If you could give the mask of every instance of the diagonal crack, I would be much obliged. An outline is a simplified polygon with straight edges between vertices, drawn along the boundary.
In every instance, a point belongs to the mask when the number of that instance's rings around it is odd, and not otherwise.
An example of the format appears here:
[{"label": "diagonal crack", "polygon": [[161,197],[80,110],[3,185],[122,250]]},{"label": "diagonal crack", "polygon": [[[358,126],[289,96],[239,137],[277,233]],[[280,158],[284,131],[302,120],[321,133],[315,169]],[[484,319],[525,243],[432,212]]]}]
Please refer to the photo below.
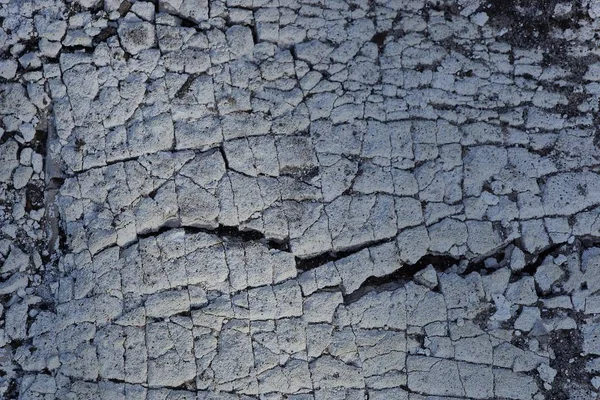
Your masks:
[{"label": "diagonal crack", "polygon": [[403,284],[413,279],[416,274],[431,265],[435,268],[437,272],[443,272],[458,264],[459,260],[451,256],[445,255],[433,255],[429,254],[424,256],[414,264],[409,264],[401,265],[398,269],[391,273],[383,276],[377,277],[373,276],[364,281],[358,289],[347,295],[343,295],[344,300],[344,304],[348,305],[358,300],[367,294],[373,291],[381,292],[394,290],[398,288]]}]

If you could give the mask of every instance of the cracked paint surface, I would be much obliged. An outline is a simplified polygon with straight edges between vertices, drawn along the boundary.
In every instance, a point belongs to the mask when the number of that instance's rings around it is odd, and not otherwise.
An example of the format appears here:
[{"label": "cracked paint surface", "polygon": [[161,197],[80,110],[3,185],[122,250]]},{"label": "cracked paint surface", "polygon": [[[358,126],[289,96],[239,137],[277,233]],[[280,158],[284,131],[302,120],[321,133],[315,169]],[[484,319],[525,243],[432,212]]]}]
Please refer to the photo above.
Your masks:
[{"label": "cracked paint surface", "polygon": [[0,398],[25,400],[378,399],[419,400],[498,399],[595,399],[600,385],[600,134],[598,130],[600,3],[593,0],[561,1],[403,0],[348,1],[284,0],[73,0],[0,0]]}]

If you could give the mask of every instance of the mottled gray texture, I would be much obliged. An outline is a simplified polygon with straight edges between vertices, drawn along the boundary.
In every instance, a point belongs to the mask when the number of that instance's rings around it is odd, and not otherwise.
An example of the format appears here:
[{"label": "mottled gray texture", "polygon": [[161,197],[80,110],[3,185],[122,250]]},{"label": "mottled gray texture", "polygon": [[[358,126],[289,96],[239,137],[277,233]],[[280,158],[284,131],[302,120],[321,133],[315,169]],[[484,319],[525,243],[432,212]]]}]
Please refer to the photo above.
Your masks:
[{"label": "mottled gray texture", "polygon": [[600,138],[597,125],[600,67],[596,38],[600,28],[600,7],[596,1],[378,0],[374,1],[250,0],[160,0],[156,2],[109,0],[3,0],[0,19],[0,398],[25,400],[378,399],[420,400],[495,399],[594,399],[600,384]]}]

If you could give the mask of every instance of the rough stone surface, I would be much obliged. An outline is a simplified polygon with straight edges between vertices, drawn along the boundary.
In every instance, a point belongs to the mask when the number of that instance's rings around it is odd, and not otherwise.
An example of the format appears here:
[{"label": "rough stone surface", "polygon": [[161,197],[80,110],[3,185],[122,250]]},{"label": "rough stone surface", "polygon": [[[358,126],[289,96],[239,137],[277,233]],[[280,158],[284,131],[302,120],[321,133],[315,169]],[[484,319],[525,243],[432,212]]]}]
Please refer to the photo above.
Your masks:
[{"label": "rough stone surface", "polygon": [[2,1],[0,9],[0,388],[0,399],[130,399],[134,400],[275,399],[523,400],[596,399],[600,382],[600,138],[598,128],[600,65],[596,41],[600,28],[600,7],[596,1],[405,0],[401,1],[97,0]]}]

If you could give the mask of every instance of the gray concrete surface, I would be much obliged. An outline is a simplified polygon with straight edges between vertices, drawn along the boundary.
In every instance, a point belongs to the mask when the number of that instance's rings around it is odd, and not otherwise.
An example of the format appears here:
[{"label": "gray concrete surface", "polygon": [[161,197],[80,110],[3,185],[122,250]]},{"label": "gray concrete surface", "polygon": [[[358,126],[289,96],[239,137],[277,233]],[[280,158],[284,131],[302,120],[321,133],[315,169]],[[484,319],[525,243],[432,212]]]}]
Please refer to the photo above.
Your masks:
[{"label": "gray concrete surface", "polygon": [[0,397],[7,399],[197,400],[210,399],[322,400],[596,399],[600,385],[600,50],[600,3],[596,0],[442,0],[150,0],[0,0]]}]

